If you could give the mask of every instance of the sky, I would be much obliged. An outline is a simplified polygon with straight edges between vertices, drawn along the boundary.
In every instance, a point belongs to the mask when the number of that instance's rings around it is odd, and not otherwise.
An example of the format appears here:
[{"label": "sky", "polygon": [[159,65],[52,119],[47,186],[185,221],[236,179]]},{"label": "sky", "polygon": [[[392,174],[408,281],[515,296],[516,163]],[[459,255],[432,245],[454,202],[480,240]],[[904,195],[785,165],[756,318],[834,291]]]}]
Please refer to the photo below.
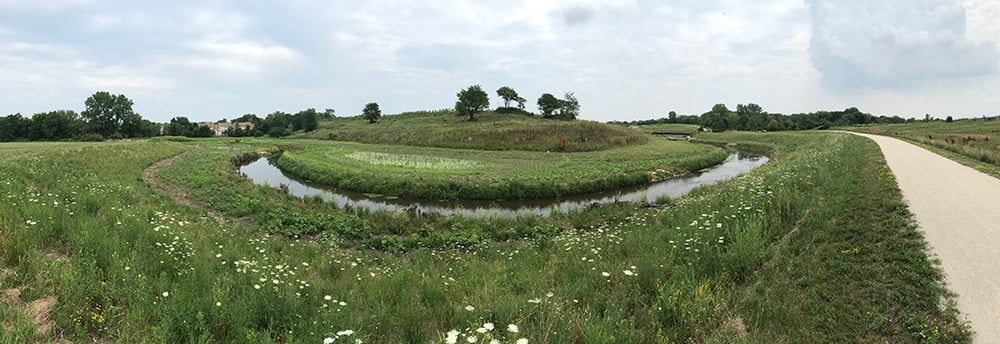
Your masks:
[{"label": "sky", "polygon": [[540,94],[574,92],[581,105],[581,118],[600,121],[664,118],[669,111],[699,115],[720,102],[735,110],[737,104],[756,103],[774,114],[857,108],[876,115],[981,117],[1000,114],[1000,17],[1000,0],[512,0],[507,1],[407,0],[335,1],[326,0],[242,1],[207,0],[191,1],[0,0],[0,115],[19,113],[26,115],[60,109],[83,111],[85,99],[99,90],[128,96],[136,112],[157,123],[181,115],[197,121],[239,117],[243,114],[334,108],[338,116],[357,116],[368,102],[377,102],[385,114],[454,107],[457,91],[478,83],[489,93],[494,107],[501,103],[494,90],[509,85],[527,100],[527,109],[533,111]]}]

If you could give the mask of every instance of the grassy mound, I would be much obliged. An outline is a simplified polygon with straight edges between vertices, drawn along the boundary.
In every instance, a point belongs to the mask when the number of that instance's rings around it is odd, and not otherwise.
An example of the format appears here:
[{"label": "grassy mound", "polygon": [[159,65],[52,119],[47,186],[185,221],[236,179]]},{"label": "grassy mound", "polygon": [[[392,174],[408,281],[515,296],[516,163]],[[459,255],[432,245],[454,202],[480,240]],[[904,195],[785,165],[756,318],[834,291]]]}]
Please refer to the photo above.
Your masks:
[{"label": "grassy mound", "polygon": [[726,158],[726,153],[720,148],[656,139],[643,144],[592,152],[568,153],[553,153],[520,151],[488,152],[476,150],[322,142],[299,145],[302,150],[286,151],[276,162],[284,171],[313,181],[349,190],[397,196],[437,199],[537,199],[600,191],[641,184],[671,176],[676,176],[717,164]]},{"label": "grassy mound", "polygon": [[301,137],[307,138],[381,144],[505,151],[509,150],[567,152],[597,151],[618,147],[643,144],[650,139],[641,132],[623,127],[587,121],[555,121],[517,114],[498,114],[491,112],[476,115],[477,120],[472,122],[448,109],[429,112],[415,112],[385,116],[378,123],[369,123],[360,117],[340,118],[321,123],[320,128]]}]

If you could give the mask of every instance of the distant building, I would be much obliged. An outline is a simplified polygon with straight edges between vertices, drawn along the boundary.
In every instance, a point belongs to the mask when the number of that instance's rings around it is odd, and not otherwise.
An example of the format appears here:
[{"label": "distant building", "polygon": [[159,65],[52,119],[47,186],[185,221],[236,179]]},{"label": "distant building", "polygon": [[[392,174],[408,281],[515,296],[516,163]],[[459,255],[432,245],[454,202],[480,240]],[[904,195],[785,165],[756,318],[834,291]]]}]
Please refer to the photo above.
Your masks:
[{"label": "distant building", "polygon": [[251,122],[238,122],[234,123],[224,122],[215,123],[211,122],[203,122],[199,125],[207,126],[212,132],[214,136],[222,136],[226,135],[229,131],[236,128],[240,128],[243,130],[248,130],[254,128],[254,124]]}]

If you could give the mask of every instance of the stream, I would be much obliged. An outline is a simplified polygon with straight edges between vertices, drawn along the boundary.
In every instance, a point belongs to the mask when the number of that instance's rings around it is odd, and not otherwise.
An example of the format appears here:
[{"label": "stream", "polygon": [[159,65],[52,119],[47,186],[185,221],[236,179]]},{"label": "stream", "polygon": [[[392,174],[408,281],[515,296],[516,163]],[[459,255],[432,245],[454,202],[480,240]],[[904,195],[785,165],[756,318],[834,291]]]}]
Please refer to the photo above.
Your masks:
[{"label": "stream", "polygon": [[762,165],[769,161],[768,157],[732,152],[722,163],[681,177],[649,184],[602,192],[566,196],[555,199],[509,200],[500,201],[478,200],[465,200],[443,201],[386,196],[340,190],[300,180],[285,173],[271,164],[267,158],[261,158],[247,165],[240,167],[238,171],[256,184],[272,186],[286,185],[290,194],[297,197],[310,197],[319,196],[327,202],[334,203],[340,208],[394,211],[417,211],[421,213],[433,213],[447,216],[456,215],[484,218],[512,218],[522,215],[549,216],[554,212],[566,213],[586,208],[592,205],[620,202],[641,202],[654,203],[660,197],[665,195],[673,199],[682,197],[697,187],[714,184],[721,181],[728,180]]}]

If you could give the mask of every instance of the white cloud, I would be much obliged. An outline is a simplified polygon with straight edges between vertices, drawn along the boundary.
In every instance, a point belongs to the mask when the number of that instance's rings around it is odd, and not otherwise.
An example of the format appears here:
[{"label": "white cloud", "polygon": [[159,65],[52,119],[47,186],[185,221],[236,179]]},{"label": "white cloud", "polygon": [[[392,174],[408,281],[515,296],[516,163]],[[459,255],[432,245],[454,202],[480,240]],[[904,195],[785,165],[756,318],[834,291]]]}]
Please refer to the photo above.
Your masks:
[{"label": "white cloud", "polygon": [[997,69],[1000,53],[995,45],[972,42],[966,36],[966,9],[956,0],[929,0],[889,2],[810,0],[814,23],[811,51],[815,67],[821,72],[828,85],[838,87],[909,87],[936,79],[993,74]]}]

